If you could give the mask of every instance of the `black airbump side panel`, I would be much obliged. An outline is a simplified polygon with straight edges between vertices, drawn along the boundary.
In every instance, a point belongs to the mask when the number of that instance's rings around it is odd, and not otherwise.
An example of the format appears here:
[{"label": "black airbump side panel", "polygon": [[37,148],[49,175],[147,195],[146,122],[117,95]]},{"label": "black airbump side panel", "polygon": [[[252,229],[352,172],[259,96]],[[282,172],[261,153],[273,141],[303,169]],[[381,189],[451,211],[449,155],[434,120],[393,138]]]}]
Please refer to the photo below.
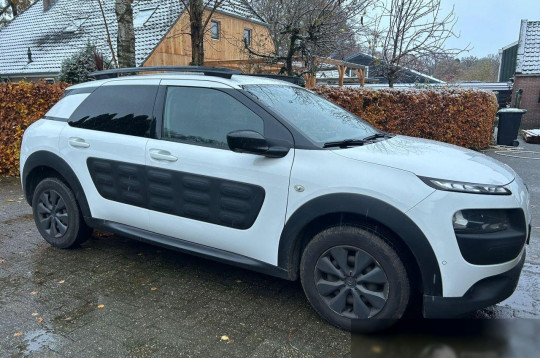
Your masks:
[{"label": "black airbump side panel", "polygon": [[100,195],[107,199],[178,216],[243,230],[250,228],[256,220],[264,201],[265,193],[263,188],[256,185],[189,173],[109,160],[94,158],[89,158],[87,162],[89,171],[93,181]]},{"label": "black airbump side panel", "polygon": [[145,167],[142,165],[92,158],[87,159],[88,168],[93,181],[97,189],[101,196],[107,199],[132,205],[140,207],[146,207],[147,201],[145,183]]}]

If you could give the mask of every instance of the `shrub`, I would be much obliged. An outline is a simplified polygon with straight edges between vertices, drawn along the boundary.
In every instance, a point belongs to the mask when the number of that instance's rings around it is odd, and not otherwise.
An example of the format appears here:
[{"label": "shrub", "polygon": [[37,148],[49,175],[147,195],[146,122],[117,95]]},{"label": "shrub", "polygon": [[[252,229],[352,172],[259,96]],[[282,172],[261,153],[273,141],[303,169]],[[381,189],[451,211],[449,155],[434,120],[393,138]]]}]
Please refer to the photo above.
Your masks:
[{"label": "shrub", "polygon": [[87,43],[87,45],[81,50],[70,57],[63,60],[59,77],[59,81],[75,84],[90,81],[89,74],[93,72],[102,70],[107,67],[110,61],[106,60],[93,44]]},{"label": "shrub", "polygon": [[[314,91],[363,118],[377,127],[388,132],[437,140],[470,148],[484,148],[488,146],[491,139],[493,124],[497,110],[497,102],[494,94],[485,91],[449,89],[443,90],[380,90],[376,91],[363,88],[316,87]],[[19,170],[19,153],[22,135],[26,128],[45,114],[60,98],[67,84],[63,83],[51,85],[40,83],[18,82],[20,83],[0,83],[0,175],[17,175]]]},{"label": "shrub", "polygon": [[22,135],[25,129],[31,124],[40,118],[60,99],[63,91],[68,85],[63,83],[55,85],[50,85],[43,83],[34,83],[21,82],[17,83],[0,83],[0,175],[18,175],[19,169],[19,152],[21,144]]},{"label": "shrub", "polygon": [[372,90],[365,88],[337,87],[319,86],[312,90],[361,117],[376,127],[387,132],[436,140],[470,148],[478,149],[487,147],[490,142],[498,106],[495,94],[486,91],[452,88],[436,90],[423,90],[419,89],[401,90],[386,89],[382,90]]}]

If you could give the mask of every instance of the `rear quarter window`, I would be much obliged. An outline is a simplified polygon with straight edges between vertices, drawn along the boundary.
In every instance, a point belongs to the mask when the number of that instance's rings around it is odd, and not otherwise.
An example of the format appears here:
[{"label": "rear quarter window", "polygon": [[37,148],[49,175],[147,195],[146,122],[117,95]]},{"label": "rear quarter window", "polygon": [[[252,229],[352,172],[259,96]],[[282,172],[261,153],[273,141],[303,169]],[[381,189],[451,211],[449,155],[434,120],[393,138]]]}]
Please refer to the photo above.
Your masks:
[{"label": "rear quarter window", "polygon": [[150,137],[150,133],[153,120],[153,108],[158,86],[152,85],[116,85],[114,86],[103,86],[96,89],[71,115],[68,122],[70,126],[86,129],[128,135],[143,137]]},{"label": "rear quarter window", "polygon": [[70,94],[67,92],[62,99],[55,104],[46,114],[44,118],[56,120],[67,121],[73,113],[80,105],[91,93]]}]

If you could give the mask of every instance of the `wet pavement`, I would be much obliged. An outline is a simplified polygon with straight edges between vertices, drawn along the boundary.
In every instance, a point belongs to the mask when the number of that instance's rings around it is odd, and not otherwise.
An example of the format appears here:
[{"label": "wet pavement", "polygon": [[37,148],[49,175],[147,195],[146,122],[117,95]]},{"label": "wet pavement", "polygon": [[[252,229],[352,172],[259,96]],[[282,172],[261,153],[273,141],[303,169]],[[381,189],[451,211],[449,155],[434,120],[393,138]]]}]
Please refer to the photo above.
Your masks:
[{"label": "wet pavement", "polygon": [[17,178],[0,178],[0,353],[0,357],[9,356],[136,357],[160,356],[173,357],[347,357],[350,351],[350,334],[323,322],[311,308],[305,298],[300,284],[279,279],[112,235],[94,232],[93,238],[76,250],[60,250],[47,245],[35,228],[30,207],[22,199],[20,186]]},{"label": "wet pavement", "polygon": [[[76,250],[61,250],[50,247],[40,236],[35,228],[30,208],[23,199],[18,178],[0,178],[0,356],[73,357],[146,357],[150,356],[195,357],[350,357],[352,344],[353,356],[406,357],[409,350],[412,357],[522,357],[529,338],[538,336],[538,320],[488,320],[418,321],[404,322],[385,334],[366,336],[353,336],[327,324],[319,318],[306,301],[300,283],[283,280],[108,234],[95,232],[91,240]],[[540,220],[536,220],[524,270],[517,290],[512,297],[498,305],[474,313],[470,318],[540,318],[539,258],[540,254]],[[487,154],[511,165],[528,185],[532,195],[533,217],[540,218],[540,160],[503,157],[492,150]],[[501,322],[496,329],[486,329],[482,322]],[[526,145],[528,149],[540,151],[540,146]],[[519,322],[530,328],[514,327]],[[465,346],[469,355],[460,354]]]}]

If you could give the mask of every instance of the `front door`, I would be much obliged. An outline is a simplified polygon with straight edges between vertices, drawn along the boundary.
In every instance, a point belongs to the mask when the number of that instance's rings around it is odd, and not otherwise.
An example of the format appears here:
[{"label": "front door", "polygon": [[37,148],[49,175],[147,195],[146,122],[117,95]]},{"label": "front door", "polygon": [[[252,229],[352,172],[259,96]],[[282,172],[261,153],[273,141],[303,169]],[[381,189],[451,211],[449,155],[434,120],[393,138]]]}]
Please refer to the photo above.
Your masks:
[{"label": "front door", "polygon": [[277,264],[279,238],[284,225],[288,196],[289,178],[294,156],[293,148],[284,158],[269,158],[257,155],[235,153],[228,149],[226,136],[229,132],[237,130],[251,130],[292,142],[291,134],[252,101],[238,91],[218,83],[208,82],[207,87],[200,87],[200,83],[186,80],[162,80],[162,108],[157,111],[162,118],[159,139],[150,139],[147,144],[146,153],[148,192],[149,226],[153,232],[243,255],[271,264]]}]

